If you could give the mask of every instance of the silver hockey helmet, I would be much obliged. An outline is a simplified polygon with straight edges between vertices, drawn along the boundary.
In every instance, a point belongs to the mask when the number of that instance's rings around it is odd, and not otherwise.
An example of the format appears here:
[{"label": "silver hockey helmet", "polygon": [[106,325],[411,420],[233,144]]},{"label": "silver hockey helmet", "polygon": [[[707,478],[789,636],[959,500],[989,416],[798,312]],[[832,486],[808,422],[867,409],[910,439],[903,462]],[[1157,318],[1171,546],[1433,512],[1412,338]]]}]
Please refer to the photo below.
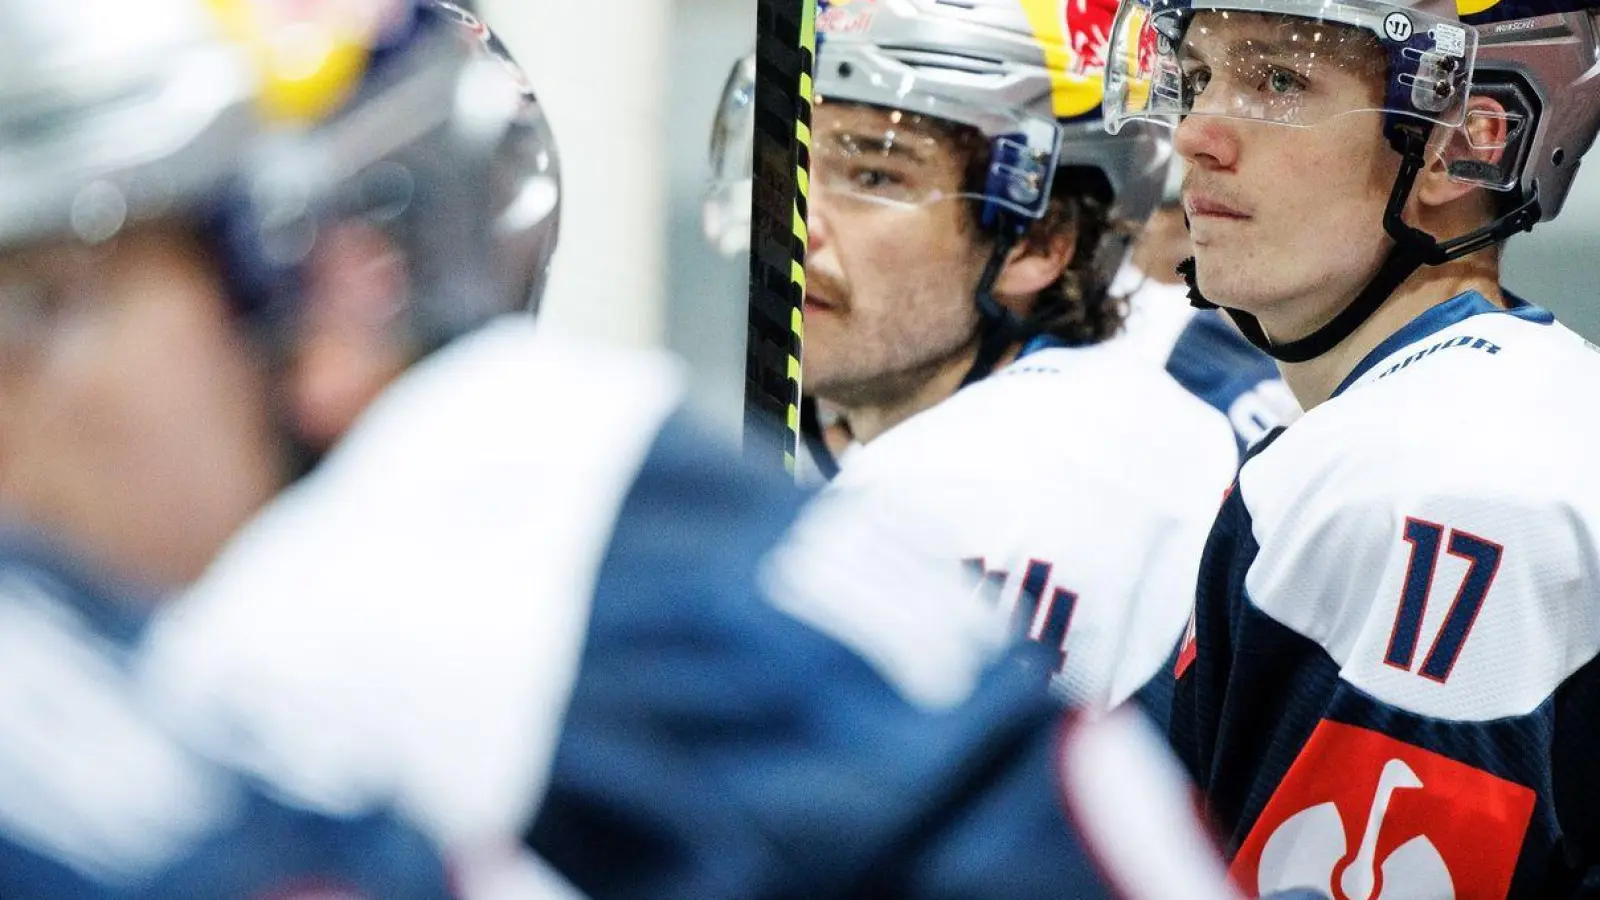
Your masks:
[{"label": "silver hockey helmet", "polygon": [[[1110,0],[972,0],[958,4],[929,0],[824,0],[818,15],[817,117],[825,116],[829,101],[846,101],[972,127],[991,141],[989,168],[981,190],[985,204],[1029,219],[1041,217],[1048,203],[1052,178],[1059,169],[1081,167],[1102,172],[1109,188],[1112,217],[1141,222],[1158,204],[1171,149],[1163,129],[1145,128],[1107,134],[1100,121],[1105,55],[1116,4]],[[813,155],[827,154],[827,147],[816,147]]]},{"label": "silver hockey helmet", "polygon": [[[1123,0],[1113,29],[1104,106],[1108,130],[1133,121],[1174,123],[1189,116],[1221,116],[1305,128],[1352,113],[1381,114],[1383,136],[1402,158],[1381,225],[1394,243],[1366,286],[1327,322],[1309,334],[1281,342],[1272,341],[1249,311],[1228,309],[1250,342],[1281,361],[1301,362],[1322,356],[1354,333],[1414,270],[1465,257],[1560,214],[1580,158],[1593,143],[1600,120],[1600,53],[1594,11],[1566,0]],[[1491,220],[1466,234],[1440,239],[1405,222],[1402,213],[1417,176],[1431,157],[1442,160],[1451,179],[1487,188],[1499,197]],[[1181,266],[1196,306],[1217,306],[1200,291],[1193,259]],[[1363,100],[1357,92],[1319,89],[1354,75],[1375,89]]]},{"label": "silver hockey helmet", "polygon": [[[1589,149],[1600,126],[1600,42],[1595,13],[1567,0],[1234,0],[1124,0],[1112,38],[1104,105],[1106,126],[1113,131],[1134,120],[1172,124],[1186,115],[1223,115],[1304,127],[1357,108],[1324,109],[1305,101],[1306,92],[1260,92],[1245,82],[1260,75],[1307,81],[1328,68],[1359,65],[1374,69],[1384,86],[1380,101],[1366,111],[1382,112],[1388,135],[1409,122],[1456,129],[1478,116],[1504,120],[1497,161],[1448,159],[1452,177],[1508,194],[1511,206],[1537,200],[1536,220],[1554,219],[1564,203],[1581,156]],[[1226,19],[1272,21],[1278,40],[1231,44],[1233,54],[1206,61],[1206,88],[1198,93],[1183,60],[1204,37],[1190,30],[1201,13],[1211,13],[1213,24]],[[1497,99],[1504,112],[1469,109],[1468,101],[1476,95]]]},{"label": "silver hockey helmet", "polygon": [[140,220],[191,219],[216,250],[230,294],[243,315],[276,329],[294,320],[300,272],[324,222],[360,216],[386,230],[405,254],[411,285],[410,326],[422,345],[439,343],[496,313],[537,304],[559,225],[559,177],[554,142],[527,80],[494,36],[471,12],[441,0],[295,3],[288,0],[0,0],[0,248],[63,239],[100,244]]}]

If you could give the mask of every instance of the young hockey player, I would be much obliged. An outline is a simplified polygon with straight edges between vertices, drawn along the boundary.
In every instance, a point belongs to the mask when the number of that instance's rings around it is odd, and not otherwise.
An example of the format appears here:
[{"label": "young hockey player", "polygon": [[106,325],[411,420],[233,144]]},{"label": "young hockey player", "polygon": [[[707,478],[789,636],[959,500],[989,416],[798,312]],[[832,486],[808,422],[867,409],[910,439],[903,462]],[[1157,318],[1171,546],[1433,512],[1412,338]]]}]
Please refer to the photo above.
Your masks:
[{"label": "young hockey player", "polygon": [[1113,33],[1105,110],[1113,129],[1129,117],[1176,120],[1175,146],[1189,165],[1183,195],[1195,251],[1187,272],[1196,301],[1223,306],[1255,344],[1277,358],[1306,415],[1259,445],[1244,465],[1208,539],[1191,632],[1179,657],[1172,734],[1224,832],[1235,876],[1248,891],[1304,884],[1340,897],[1578,897],[1600,856],[1594,811],[1600,790],[1588,764],[1599,744],[1597,698],[1600,483],[1588,461],[1600,433],[1569,401],[1600,388],[1595,348],[1499,285],[1499,243],[1560,213],[1576,167],[1600,125],[1595,20],[1587,10],[1530,2],[1439,3],[1129,0]]}]

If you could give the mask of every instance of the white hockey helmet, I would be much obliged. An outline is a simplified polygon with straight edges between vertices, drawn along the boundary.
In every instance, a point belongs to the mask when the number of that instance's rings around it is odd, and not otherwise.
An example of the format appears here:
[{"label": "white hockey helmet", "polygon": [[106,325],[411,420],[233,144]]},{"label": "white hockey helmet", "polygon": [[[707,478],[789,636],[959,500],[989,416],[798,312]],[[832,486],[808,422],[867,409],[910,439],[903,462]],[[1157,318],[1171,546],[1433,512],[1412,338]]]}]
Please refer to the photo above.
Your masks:
[{"label": "white hockey helmet", "polygon": [[[1454,128],[1485,112],[1467,109],[1468,98],[1491,95],[1505,109],[1505,139],[1498,163],[1490,165],[1477,160],[1451,160],[1451,176],[1509,194],[1509,206],[1535,202],[1534,221],[1555,218],[1564,203],[1580,158],[1590,148],[1600,123],[1600,39],[1594,13],[1568,0],[1397,0],[1123,0],[1114,30],[1104,106],[1106,126],[1113,131],[1132,121],[1174,122],[1186,115],[1222,115],[1309,126],[1330,113],[1293,100],[1229,89],[1199,105],[1181,59],[1196,39],[1189,27],[1199,13],[1273,18],[1283,39],[1207,63],[1209,83],[1239,83],[1260,73],[1310,80],[1319,68],[1378,62],[1385,89],[1380,107],[1390,139],[1408,123]],[[1356,62],[1356,55],[1340,51],[1356,46],[1379,49]]]},{"label": "white hockey helmet", "polygon": [[[1174,123],[1188,116],[1224,116],[1305,128],[1348,113],[1380,113],[1383,135],[1402,159],[1381,224],[1395,244],[1365,287],[1316,331],[1281,343],[1270,340],[1254,316],[1242,310],[1228,310],[1250,342],[1281,361],[1300,362],[1320,357],[1354,333],[1414,271],[1476,252],[1560,214],[1578,164],[1600,128],[1600,47],[1594,12],[1563,0],[1123,0],[1113,29],[1104,104],[1106,125],[1112,132],[1134,121]],[[1486,188],[1499,196],[1492,220],[1467,234],[1439,239],[1403,221],[1404,204],[1429,154],[1443,155],[1450,177]],[[1377,101],[1358,108],[1331,105],[1315,83],[1327,71],[1360,72],[1380,87]],[[1195,305],[1216,306],[1199,291],[1192,260],[1182,266]],[[1437,128],[1462,129],[1466,141],[1430,141]],[[1499,104],[1471,104],[1479,96]]]},{"label": "white hockey helmet", "polygon": [[727,78],[713,123],[709,150],[711,177],[702,208],[704,230],[708,240],[723,254],[733,256],[748,251],[751,234],[754,153],[756,60],[753,52],[737,60]]},{"label": "white hockey helmet", "polygon": [[1171,146],[1163,129],[1139,128],[1108,135],[1100,123],[1105,53],[1115,6],[1113,0],[971,0],[959,4],[929,0],[822,0],[819,8],[816,88],[821,116],[828,101],[848,101],[972,127],[990,140],[989,170],[980,194],[985,204],[1031,220],[1044,214],[1056,170],[1071,168],[1097,170],[1106,180],[1112,217],[1141,222],[1158,204]]},{"label": "white hockey helmet", "polygon": [[422,346],[438,344],[499,312],[536,304],[557,235],[560,183],[553,139],[526,79],[491,32],[470,12],[441,0],[299,3],[277,0],[0,0],[0,249],[60,238],[98,244],[143,219],[191,219],[216,252],[232,299],[245,319],[272,331],[291,324],[299,301],[298,279],[323,222],[360,216],[387,231],[404,253],[413,291],[408,324]]}]

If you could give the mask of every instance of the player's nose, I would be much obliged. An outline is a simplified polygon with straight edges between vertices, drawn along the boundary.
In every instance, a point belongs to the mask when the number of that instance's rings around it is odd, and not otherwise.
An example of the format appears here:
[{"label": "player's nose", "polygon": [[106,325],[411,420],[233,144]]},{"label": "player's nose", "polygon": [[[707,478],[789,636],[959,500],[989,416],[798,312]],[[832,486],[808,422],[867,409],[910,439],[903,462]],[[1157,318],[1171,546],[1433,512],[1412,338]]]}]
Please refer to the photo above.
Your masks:
[{"label": "player's nose", "polygon": [[830,219],[831,203],[828,198],[828,190],[813,189],[808,197],[806,222],[807,232],[807,248],[808,254],[820,252],[830,244],[832,239]]},{"label": "player's nose", "polygon": [[1174,150],[1189,164],[1205,169],[1232,169],[1237,162],[1239,153],[1238,135],[1235,124],[1220,116],[1190,114],[1182,119],[1174,133],[1173,142]]}]

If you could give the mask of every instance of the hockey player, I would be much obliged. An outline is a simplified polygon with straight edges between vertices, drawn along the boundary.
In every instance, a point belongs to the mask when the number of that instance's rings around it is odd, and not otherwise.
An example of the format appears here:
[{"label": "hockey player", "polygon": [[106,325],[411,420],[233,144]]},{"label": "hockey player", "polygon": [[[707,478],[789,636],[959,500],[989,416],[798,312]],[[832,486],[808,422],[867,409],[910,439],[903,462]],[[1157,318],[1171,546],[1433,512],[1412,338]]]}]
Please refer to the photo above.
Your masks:
[{"label": "hockey player", "polygon": [[[1169,152],[1159,128],[1106,136],[1098,122],[1100,49],[1092,37],[1109,27],[1112,5],[1000,0],[958,4],[918,2],[822,4],[811,137],[804,357],[804,390],[841,412],[858,444],[828,490],[906,511],[920,545],[944,558],[965,563],[986,597],[1022,632],[1046,646],[1071,696],[1096,707],[1127,700],[1155,674],[1177,644],[1206,527],[1237,462],[1237,447],[1225,417],[1187,393],[1163,370],[1163,352],[1113,340],[1123,324],[1125,302],[1108,290],[1134,227],[1156,204]],[[1185,304],[1173,303],[1148,346],[1171,345],[1191,313]]]},{"label": "hockey player", "polygon": [[[148,713],[189,751],[243,772],[273,800],[325,822],[392,808],[449,853],[451,873],[469,890],[528,849],[592,897],[1095,897],[1104,895],[1226,897],[1221,868],[1187,820],[1181,777],[1127,719],[1066,723],[1032,671],[1013,663],[984,610],[893,539],[896,510],[857,510],[843,497],[805,507],[777,474],[743,471],[683,417],[681,374],[664,359],[581,345],[513,313],[534,297],[555,237],[559,196],[553,143],[526,85],[480,22],[446,3],[203,3],[198,0],[0,0],[0,511],[48,531],[86,559],[157,585],[187,585],[129,650],[64,639],[8,654],[0,705],[0,875],[20,879],[8,896],[66,896],[62,868],[110,892],[128,885],[77,832],[79,761],[136,748],[92,718],[107,704],[63,704],[75,727],[55,732],[56,651],[106,653],[137,681],[115,697],[118,714]],[[213,809],[167,797],[81,818],[134,843],[139,884],[166,884],[152,868],[183,864]],[[117,762],[105,802],[142,795],[187,771],[154,752]],[[28,852],[54,861],[31,881]],[[17,613],[15,590],[0,590],[0,612]],[[44,625],[3,637],[52,636]],[[492,876],[487,895],[512,893]]]},{"label": "hockey player", "polygon": [[1208,541],[1190,635],[1179,659],[1172,734],[1224,832],[1234,874],[1247,891],[1306,884],[1340,897],[1588,897],[1600,851],[1600,786],[1589,765],[1600,745],[1597,682],[1600,486],[1590,459],[1600,432],[1566,400],[1600,390],[1596,349],[1498,284],[1500,242],[1557,215],[1600,121],[1595,17],[1566,3],[1407,4],[1128,0],[1119,15],[1107,88],[1107,123],[1176,116],[1175,145],[1190,166],[1183,192],[1196,254],[1187,269],[1196,302],[1222,305],[1257,345],[1277,358],[1306,415],[1259,446],[1244,464]]}]

